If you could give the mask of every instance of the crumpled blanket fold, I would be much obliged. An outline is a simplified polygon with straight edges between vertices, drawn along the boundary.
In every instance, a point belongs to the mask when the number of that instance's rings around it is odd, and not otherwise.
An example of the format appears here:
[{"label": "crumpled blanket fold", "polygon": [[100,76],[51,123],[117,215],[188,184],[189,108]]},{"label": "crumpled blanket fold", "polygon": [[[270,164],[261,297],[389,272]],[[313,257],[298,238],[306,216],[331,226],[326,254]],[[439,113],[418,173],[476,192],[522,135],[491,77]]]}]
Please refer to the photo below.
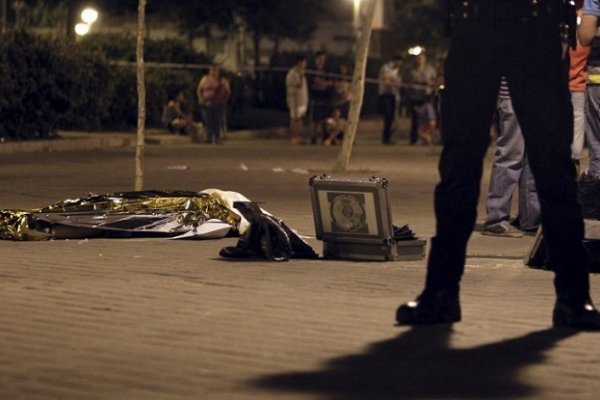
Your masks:
[{"label": "crumpled blanket fold", "polygon": [[262,258],[273,261],[287,261],[292,258],[317,259],[318,255],[303,239],[294,232],[282,221],[269,214],[264,213],[255,202],[233,202],[234,207],[250,222],[250,226],[239,240],[236,246],[224,247],[220,252],[220,256],[228,258]]},{"label": "crumpled blanket fold", "polygon": [[[0,239],[9,240],[37,240],[104,237],[109,238],[146,237],[190,237],[186,233],[192,232],[207,221],[218,220],[230,226],[230,230],[225,230],[222,225],[209,230],[213,238],[217,229],[223,236],[241,234],[247,225],[237,211],[227,207],[226,199],[229,192],[212,189],[210,193],[186,191],[162,191],[152,190],[116,193],[103,195],[89,195],[85,197],[61,201],[42,208],[30,210],[0,210]],[[235,198],[245,198],[237,193]]]}]

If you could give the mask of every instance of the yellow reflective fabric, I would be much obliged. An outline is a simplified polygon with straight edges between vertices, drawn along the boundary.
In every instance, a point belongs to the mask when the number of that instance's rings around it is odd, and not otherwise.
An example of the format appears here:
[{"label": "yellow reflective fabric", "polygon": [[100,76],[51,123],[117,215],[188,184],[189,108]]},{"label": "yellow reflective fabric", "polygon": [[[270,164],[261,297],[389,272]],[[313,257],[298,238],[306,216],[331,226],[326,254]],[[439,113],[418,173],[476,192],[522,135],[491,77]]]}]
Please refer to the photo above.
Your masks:
[{"label": "yellow reflective fabric", "polygon": [[589,74],[588,76],[587,83],[590,84],[600,84],[600,74]]},{"label": "yellow reflective fabric", "polygon": [[81,199],[69,199],[55,203],[43,208],[28,210],[0,210],[0,239],[9,240],[47,240],[52,238],[52,232],[41,229],[35,222],[34,214],[59,214],[82,213],[91,212],[108,214],[139,215],[145,214],[162,215],[181,213],[178,217],[184,219],[187,224],[191,222],[202,223],[209,219],[217,219],[231,225],[232,229],[238,230],[241,221],[241,217],[223,204],[222,199],[217,195],[202,193],[181,195],[181,192],[174,192],[171,197],[168,192],[158,192],[159,194],[148,192],[132,192],[122,195],[91,196]]}]

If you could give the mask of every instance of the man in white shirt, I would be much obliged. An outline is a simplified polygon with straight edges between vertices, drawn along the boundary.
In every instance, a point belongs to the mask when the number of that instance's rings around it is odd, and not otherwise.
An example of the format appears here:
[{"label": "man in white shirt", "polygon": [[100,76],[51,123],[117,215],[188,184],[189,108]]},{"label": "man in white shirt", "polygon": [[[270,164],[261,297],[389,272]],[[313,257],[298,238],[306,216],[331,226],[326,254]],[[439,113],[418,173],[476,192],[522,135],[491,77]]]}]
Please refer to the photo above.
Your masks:
[{"label": "man in white shirt", "polygon": [[400,77],[399,70],[404,59],[399,55],[394,55],[390,61],[386,63],[380,68],[379,79],[379,108],[384,120],[384,124],[382,141],[384,145],[394,144],[392,137],[392,126],[395,120],[399,97],[399,90],[402,82]]},{"label": "man in white shirt", "polygon": [[302,137],[303,125],[303,119],[306,114],[308,107],[308,89],[305,74],[307,64],[307,60],[305,56],[299,55],[296,60],[296,64],[289,71],[286,77],[286,94],[287,104],[290,111],[290,130],[291,142],[296,145],[300,144],[304,144]]}]

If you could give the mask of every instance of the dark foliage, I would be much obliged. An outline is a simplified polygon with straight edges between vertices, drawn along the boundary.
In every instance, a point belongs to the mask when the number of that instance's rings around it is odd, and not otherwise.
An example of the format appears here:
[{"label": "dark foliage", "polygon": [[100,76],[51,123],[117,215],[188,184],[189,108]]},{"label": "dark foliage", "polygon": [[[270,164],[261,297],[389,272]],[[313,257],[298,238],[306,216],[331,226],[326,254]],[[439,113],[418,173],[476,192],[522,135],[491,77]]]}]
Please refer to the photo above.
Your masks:
[{"label": "dark foliage", "polygon": [[[110,38],[76,44],[67,41],[44,38],[22,32],[14,32],[3,36],[0,42],[0,72],[4,78],[0,88],[0,137],[6,140],[27,140],[53,138],[58,129],[73,129],[89,131],[103,129],[129,129],[135,127],[137,120],[137,93],[135,64],[115,65],[108,60],[135,60],[135,39],[130,37]],[[188,89],[189,111],[194,112],[195,98],[195,88],[201,71],[186,69],[166,69],[149,67],[146,75],[147,97],[147,126],[159,126],[163,106],[168,100],[171,93],[177,89]],[[175,63],[210,63],[206,56],[188,51],[182,43],[173,39],[147,43],[147,61]]]},{"label": "dark foliage", "polygon": [[61,41],[44,39],[21,32],[4,35],[0,45],[0,72],[3,77],[3,83],[0,87],[0,137],[11,140],[38,139],[52,137],[58,128],[65,123],[83,129],[93,129],[98,128],[109,100],[111,73],[106,60],[101,56],[67,44]]}]

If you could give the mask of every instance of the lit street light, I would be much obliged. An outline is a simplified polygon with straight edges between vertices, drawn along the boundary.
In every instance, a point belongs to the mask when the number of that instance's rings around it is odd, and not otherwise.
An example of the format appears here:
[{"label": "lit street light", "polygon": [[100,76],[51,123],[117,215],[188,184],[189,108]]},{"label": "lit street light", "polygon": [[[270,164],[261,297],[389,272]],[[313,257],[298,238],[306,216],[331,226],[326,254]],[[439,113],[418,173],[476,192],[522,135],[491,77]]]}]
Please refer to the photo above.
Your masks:
[{"label": "lit street light", "polygon": [[90,29],[90,25],[80,22],[82,23],[77,23],[75,26],[75,31],[78,36],[83,36],[89,33]]},{"label": "lit street light", "polygon": [[425,51],[425,50],[423,47],[419,46],[415,46],[408,49],[408,54],[415,56],[417,56]]},{"label": "lit street light", "polygon": [[80,17],[83,22],[81,22],[75,25],[75,31],[78,36],[83,36],[89,33],[93,24],[97,21],[98,17],[98,13],[95,9],[91,8],[85,8],[81,13]]},{"label": "lit street light", "polygon": [[94,9],[90,8],[87,8],[82,11],[81,16],[81,20],[87,24],[90,25],[97,21],[98,16],[98,12]]},{"label": "lit street light", "polygon": [[360,6],[361,0],[353,0],[354,5],[353,20],[353,27],[358,30],[360,27]]},{"label": "lit street light", "polygon": [[352,29],[351,52],[355,52],[357,44],[358,39],[360,34],[361,20],[361,0],[349,0],[353,2],[353,12]]}]

